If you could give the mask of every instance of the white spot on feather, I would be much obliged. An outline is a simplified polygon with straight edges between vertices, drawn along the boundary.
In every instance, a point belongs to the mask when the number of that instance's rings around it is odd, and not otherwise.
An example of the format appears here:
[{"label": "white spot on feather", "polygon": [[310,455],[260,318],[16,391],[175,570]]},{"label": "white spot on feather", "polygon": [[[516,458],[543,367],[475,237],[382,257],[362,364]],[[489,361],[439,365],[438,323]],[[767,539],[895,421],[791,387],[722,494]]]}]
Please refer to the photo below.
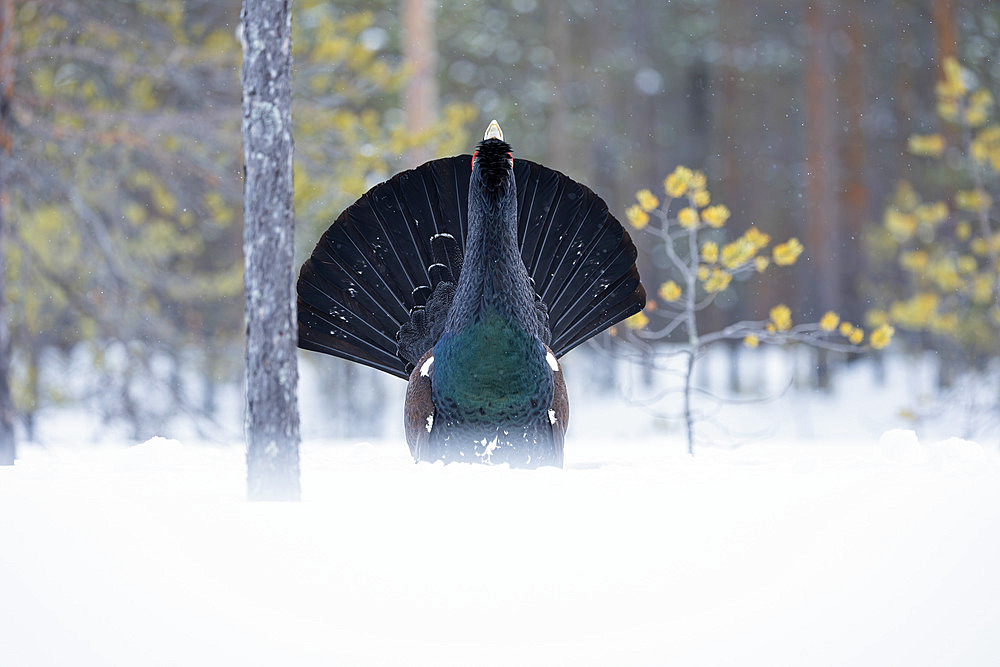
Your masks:
[{"label": "white spot on feather", "polygon": [[546,350],[546,360],[551,369],[555,372],[559,372],[559,367],[558,362],[551,350]]},{"label": "white spot on feather", "polygon": [[431,432],[434,420],[434,416],[433,413],[427,416],[425,429],[429,433]]},{"label": "white spot on feather", "polygon": [[554,410],[550,409],[549,411],[548,409],[548,415],[550,422],[551,425],[555,425],[557,421],[556,414]]},{"label": "white spot on feather", "polygon": [[433,354],[423,363],[420,369],[420,375],[424,377],[428,377],[431,366],[433,365],[434,359]]}]

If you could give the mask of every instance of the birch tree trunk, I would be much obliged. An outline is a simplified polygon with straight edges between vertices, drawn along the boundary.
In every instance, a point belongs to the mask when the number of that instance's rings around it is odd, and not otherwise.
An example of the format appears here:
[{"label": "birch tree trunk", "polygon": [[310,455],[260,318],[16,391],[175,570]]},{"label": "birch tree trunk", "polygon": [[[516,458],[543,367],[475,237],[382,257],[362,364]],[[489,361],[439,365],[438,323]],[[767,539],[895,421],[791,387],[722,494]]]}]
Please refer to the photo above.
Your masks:
[{"label": "birch tree trunk", "polygon": [[247,342],[246,355],[246,404],[245,433],[247,448],[248,494],[249,500],[298,500],[300,496],[299,461],[299,418],[297,402],[297,336],[293,254],[293,200],[291,114],[291,19],[290,0],[244,0],[242,10],[242,132],[244,156],[244,239]]},{"label": "birch tree trunk", "polygon": [[13,427],[14,409],[9,380],[11,347],[6,308],[6,250],[7,222],[5,212],[5,205],[9,196],[6,190],[7,182],[6,177],[12,150],[12,143],[8,125],[13,91],[14,71],[13,61],[14,55],[13,0],[0,0],[0,162],[0,230],[0,465],[13,465],[15,458],[15,443]]}]

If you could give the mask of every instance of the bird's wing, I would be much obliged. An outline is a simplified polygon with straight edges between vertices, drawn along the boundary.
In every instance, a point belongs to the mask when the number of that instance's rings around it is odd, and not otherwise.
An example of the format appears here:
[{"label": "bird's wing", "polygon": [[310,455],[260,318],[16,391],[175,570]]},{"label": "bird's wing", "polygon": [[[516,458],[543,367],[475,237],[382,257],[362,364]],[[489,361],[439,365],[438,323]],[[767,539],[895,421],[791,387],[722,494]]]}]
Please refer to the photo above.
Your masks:
[{"label": "bird's wing", "polygon": [[426,455],[435,414],[435,410],[432,398],[432,386],[429,371],[430,364],[433,364],[432,350],[428,350],[411,372],[405,398],[404,417],[404,425],[406,438],[411,454],[415,460],[419,460]]},{"label": "bird's wing", "polygon": [[[556,362],[553,375],[554,379],[554,388],[553,401],[549,411],[549,417],[552,429],[553,444],[556,450],[555,465],[563,467],[563,455],[565,434],[568,426],[569,414],[569,401],[561,365]],[[546,346],[547,353],[553,354],[551,350]]]}]

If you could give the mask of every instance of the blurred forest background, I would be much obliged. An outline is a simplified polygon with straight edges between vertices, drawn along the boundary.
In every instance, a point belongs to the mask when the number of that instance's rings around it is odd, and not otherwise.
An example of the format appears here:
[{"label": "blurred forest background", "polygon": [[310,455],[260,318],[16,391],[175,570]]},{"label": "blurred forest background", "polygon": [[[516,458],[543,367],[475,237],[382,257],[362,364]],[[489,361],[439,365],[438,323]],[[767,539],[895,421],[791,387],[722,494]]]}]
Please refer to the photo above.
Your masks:
[{"label": "blurred forest background", "polygon": [[[706,327],[761,317],[779,300],[807,321],[832,310],[859,324],[889,317],[898,330],[893,353],[935,352],[943,386],[962,373],[994,369],[1000,346],[997,276],[1000,139],[991,92],[1000,92],[1000,7],[988,0],[828,0],[748,3],[735,0],[645,0],[345,1],[293,0],[296,233],[301,258],[343,208],[381,179],[434,157],[469,152],[492,117],[499,120],[517,155],[565,172],[600,193],[620,220],[642,187],[661,192],[663,180],[679,163],[705,171],[715,199],[728,205],[736,232],[754,225],[778,238],[799,237],[806,249],[790,275],[753,278],[729,287],[717,310],[704,312]],[[242,382],[243,328],[238,0],[0,0],[0,148],[0,251],[5,259],[3,317],[9,335],[3,352],[18,429],[30,440],[39,422],[77,408],[136,438],[167,432],[179,420],[239,432],[238,414],[220,414],[219,396]],[[397,380],[337,360],[302,355],[318,368],[333,435],[377,435],[386,387]],[[615,344],[607,334],[584,350],[596,386],[614,386],[616,346],[628,344],[626,331]],[[635,233],[644,280],[651,297],[667,275],[659,255]],[[821,369],[851,360],[856,354],[816,360]]]}]

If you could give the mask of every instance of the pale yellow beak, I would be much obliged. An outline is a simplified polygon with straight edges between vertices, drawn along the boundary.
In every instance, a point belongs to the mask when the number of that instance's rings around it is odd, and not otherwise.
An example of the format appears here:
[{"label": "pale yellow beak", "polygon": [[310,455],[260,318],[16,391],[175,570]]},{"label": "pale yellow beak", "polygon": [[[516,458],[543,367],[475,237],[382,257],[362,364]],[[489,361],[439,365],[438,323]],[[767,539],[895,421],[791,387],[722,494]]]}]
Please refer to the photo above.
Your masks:
[{"label": "pale yellow beak", "polygon": [[491,139],[498,139],[503,141],[503,135],[502,131],[498,123],[494,118],[491,122],[485,133],[484,140]]}]

